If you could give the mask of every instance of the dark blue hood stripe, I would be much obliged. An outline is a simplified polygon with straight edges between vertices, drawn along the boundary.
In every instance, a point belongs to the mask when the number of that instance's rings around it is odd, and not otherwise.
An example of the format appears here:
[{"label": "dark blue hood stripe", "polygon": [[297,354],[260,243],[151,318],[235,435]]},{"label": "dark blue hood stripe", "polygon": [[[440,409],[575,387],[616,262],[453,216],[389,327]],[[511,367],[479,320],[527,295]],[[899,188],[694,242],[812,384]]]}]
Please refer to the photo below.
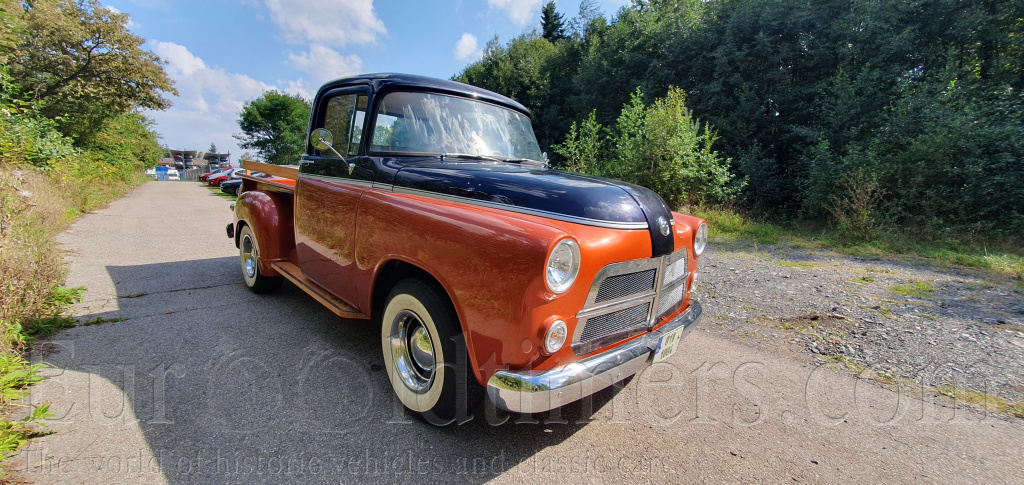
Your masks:
[{"label": "dark blue hood stripe", "polygon": [[395,192],[416,195],[492,208],[536,216],[589,226],[628,230],[649,230],[647,222],[617,222],[577,217],[564,214],[516,206],[505,203],[487,201],[466,197],[451,195],[438,192],[396,186],[392,188]]}]

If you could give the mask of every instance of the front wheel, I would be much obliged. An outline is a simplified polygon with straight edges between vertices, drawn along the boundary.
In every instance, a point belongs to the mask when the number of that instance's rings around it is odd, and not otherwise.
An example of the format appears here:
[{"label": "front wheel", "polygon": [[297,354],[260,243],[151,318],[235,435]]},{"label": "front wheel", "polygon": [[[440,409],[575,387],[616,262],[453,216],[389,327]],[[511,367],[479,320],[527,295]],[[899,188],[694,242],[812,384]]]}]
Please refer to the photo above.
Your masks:
[{"label": "front wheel", "polygon": [[443,425],[464,417],[470,407],[482,394],[482,389],[471,372],[459,322],[446,295],[434,286],[417,279],[410,278],[399,282],[390,293],[383,313],[381,337],[383,354],[388,376],[396,396],[411,413],[432,424]]},{"label": "front wheel", "polygon": [[246,285],[255,293],[259,294],[272,292],[278,289],[282,285],[284,277],[280,276],[267,276],[262,274],[259,268],[258,261],[259,251],[257,242],[250,227],[246,225],[241,228],[239,236],[239,248],[241,268]]}]

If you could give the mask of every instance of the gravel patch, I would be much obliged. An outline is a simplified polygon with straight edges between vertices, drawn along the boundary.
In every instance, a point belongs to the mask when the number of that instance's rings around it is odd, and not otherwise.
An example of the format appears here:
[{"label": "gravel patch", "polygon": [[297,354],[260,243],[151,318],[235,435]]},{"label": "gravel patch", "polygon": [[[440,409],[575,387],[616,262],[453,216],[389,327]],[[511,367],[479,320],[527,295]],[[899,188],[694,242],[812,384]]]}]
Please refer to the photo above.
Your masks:
[{"label": "gravel patch", "polygon": [[1012,403],[1024,403],[1024,282],[975,270],[921,266],[902,261],[858,258],[826,250],[739,242],[712,244],[700,262],[701,281],[696,291],[707,311],[701,331],[730,337],[759,348],[769,348],[823,365],[844,367],[855,373],[889,385],[923,385],[942,394],[953,395],[952,389],[969,390],[984,401],[996,396]]}]

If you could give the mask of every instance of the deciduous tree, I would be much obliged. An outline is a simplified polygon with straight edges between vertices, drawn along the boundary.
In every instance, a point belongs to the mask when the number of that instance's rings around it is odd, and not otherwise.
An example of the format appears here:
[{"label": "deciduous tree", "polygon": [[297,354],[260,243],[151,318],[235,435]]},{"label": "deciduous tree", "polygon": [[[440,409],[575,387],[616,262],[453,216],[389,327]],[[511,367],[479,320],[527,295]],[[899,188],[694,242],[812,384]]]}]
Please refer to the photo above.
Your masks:
[{"label": "deciduous tree", "polygon": [[61,131],[75,139],[78,145],[83,146],[101,129],[107,120],[139,108],[161,110],[170,107],[170,101],[163,97],[163,93],[178,94],[163,68],[161,58],[141,47],[146,40],[131,33],[127,27],[129,16],[100,5],[98,0],[36,0],[26,5],[25,11],[14,13],[20,22],[16,44],[8,60],[13,81],[21,86],[25,97],[40,104],[43,115],[56,120]]},{"label": "deciduous tree", "polygon": [[311,110],[310,102],[300,96],[274,91],[268,91],[258,98],[245,103],[238,122],[242,132],[233,136],[240,141],[241,148],[256,150],[260,158],[267,163],[282,164],[296,163],[303,152],[308,122]]}]

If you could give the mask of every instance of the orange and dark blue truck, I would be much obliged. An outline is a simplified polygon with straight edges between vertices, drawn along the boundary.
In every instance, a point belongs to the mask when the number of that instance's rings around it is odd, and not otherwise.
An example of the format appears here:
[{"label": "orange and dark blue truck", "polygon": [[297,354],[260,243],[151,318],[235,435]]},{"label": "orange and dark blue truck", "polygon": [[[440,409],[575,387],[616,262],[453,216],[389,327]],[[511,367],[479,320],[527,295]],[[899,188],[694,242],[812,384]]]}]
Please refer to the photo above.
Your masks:
[{"label": "orange and dark blue truck", "polygon": [[322,86],[314,98],[305,150],[295,169],[247,161],[244,168],[277,176],[274,180],[245,177],[227,233],[238,247],[245,284],[256,293],[272,292],[287,279],[338,315],[379,327],[381,352],[393,393],[410,412],[438,424],[449,422],[485,396],[498,408],[519,413],[543,412],[577,401],[635,374],[674,353],[677,343],[701,321],[702,307],[692,295],[698,276],[698,261],[708,242],[708,224],[699,218],[671,211],[657,194],[640,186],[550,168],[533,132],[529,110],[509,97],[457,82],[400,74],[371,74],[335,80]]}]

